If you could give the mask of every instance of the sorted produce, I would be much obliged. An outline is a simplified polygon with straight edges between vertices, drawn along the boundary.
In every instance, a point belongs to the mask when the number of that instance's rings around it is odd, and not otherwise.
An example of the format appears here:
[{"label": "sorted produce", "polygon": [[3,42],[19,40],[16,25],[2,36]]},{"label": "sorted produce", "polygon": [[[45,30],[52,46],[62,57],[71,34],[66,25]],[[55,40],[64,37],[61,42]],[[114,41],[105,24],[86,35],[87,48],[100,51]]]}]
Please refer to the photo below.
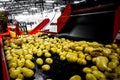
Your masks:
[{"label": "sorted produce", "polygon": [[77,75],[73,75],[72,78],[71,76],[69,80],[81,80],[81,76]]},{"label": "sorted produce", "polygon": [[22,68],[22,72],[24,76],[25,77],[32,77],[34,75],[34,71],[28,68],[24,67]]},{"label": "sorted produce", "polygon": [[45,61],[47,64],[52,64],[53,63],[53,59],[51,58],[46,58]]},{"label": "sorted produce", "polygon": [[24,66],[28,68],[33,69],[35,68],[35,64],[30,60],[26,60],[25,63],[25,65]]},{"label": "sorted produce", "polygon": [[87,73],[86,76],[86,80],[97,80],[97,78],[91,73]]},{"label": "sorted produce", "polygon": [[93,58],[93,63],[94,61],[96,65],[101,71],[108,70],[106,71],[111,71],[111,70],[107,65],[109,61],[107,57],[103,56],[100,56]]},{"label": "sorted produce", "polygon": [[[77,41],[61,37],[57,37],[57,36],[50,34],[38,33],[36,34],[27,36],[23,35],[13,39],[13,37],[11,40],[11,38],[3,40],[4,42],[4,49],[6,62],[8,67],[8,71],[11,79],[14,80],[27,80],[32,77],[32,80],[39,74],[43,77],[46,75],[47,75],[46,79],[60,80],[119,80],[120,78],[120,61],[120,45],[115,43],[107,44],[102,44],[98,42],[95,41],[91,42],[83,40]],[[65,77],[62,77],[63,74],[65,74]],[[38,72],[38,74],[35,73]],[[78,75],[75,74],[78,73]]]},{"label": "sorted produce", "polygon": [[43,63],[43,59],[42,58],[38,58],[37,57],[36,62],[38,65],[42,65]]},{"label": "sorted produce", "polygon": [[42,69],[43,71],[47,71],[50,70],[50,65],[46,64],[44,64],[43,66],[42,64]]}]

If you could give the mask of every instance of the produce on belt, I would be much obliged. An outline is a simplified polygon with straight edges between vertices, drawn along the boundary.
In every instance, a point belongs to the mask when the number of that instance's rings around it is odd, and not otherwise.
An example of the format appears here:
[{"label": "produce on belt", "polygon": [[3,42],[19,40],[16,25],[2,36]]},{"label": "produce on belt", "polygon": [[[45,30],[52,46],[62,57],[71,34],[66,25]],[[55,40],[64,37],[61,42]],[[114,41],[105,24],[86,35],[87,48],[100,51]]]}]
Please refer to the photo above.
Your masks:
[{"label": "produce on belt", "polygon": [[114,68],[112,72],[105,71],[104,73],[106,77],[110,77],[108,78],[118,80],[120,79],[120,65],[119,65],[115,68]]},{"label": "produce on belt", "polygon": [[56,47],[52,47],[51,50],[52,53],[56,53],[57,52],[57,48]]},{"label": "produce on belt", "polygon": [[77,55],[78,54],[72,53],[67,53],[66,58],[68,62],[76,62],[78,58]]},{"label": "produce on belt", "polygon": [[99,57],[94,57],[93,59],[93,63],[94,61],[96,65],[101,71],[108,70],[106,71],[111,71],[111,69],[107,66],[109,65],[107,65],[109,61],[107,57],[103,56],[97,56]]},{"label": "produce on belt", "polygon": [[119,55],[116,53],[111,53],[113,54],[109,55],[110,62],[108,63],[108,67],[110,67],[112,69],[116,68],[119,64]]},{"label": "produce on belt", "polygon": [[89,54],[94,57],[99,56],[103,56],[103,54],[100,48],[100,51],[99,48],[94,50],[90,53]]},{"label": "produce on belt", "polygon": [[[44,53],[48,53],[49,51],[45,49],[43,49],[42,52]],[[44,46],[45,46],[45,45],[44,44]]]},{"label": "produce on belt", "polygon": [[34,46],[32,50],[34,55],[35,54],[37,53],[37,48]]},{"label": "produce on belt", "polygon": [[115,68],[113,69],[115,69],[115,73],[117,73],[120,77],[120,65]]},{"label": "produce on belt", "polygon": [[85,58],[85,54],[81,51],[79,51],[78,56],[80,58]]},{"label": "produce on belt", "polygon": [[25,77],[32,77],[34,75],[34,71],[28,68],[24,67],[22,68],[22,72],[24,76]]},{"label": "produce on belt", "polygon": [[12,67],[16,68],[17,66],[17,62],[15,62],[9,61],[8,67],[11,68]]},{"label": "produce on belt", "polygon": [[85,77],[86,79],[87,80],[97,80],[97,78],[91,73],[87,73]]},{"label": "produce on belt", "polygon": [[109,55],[109,58],[112,60],[116,60],[114,59],[118,60],[119,59],[119,55],[116,53],[111,53],[113,54]]},{"label": "produce on belt", "polygon": [[85,73],[91,73],[92,71],[92,69],[88,67],[84,67],[82,71]]},{"label": "produce on belt", "polygon": [[110,44],[106,44],[105,47],[108,48],[112,48],[112,45]]},{"label": "produce on belt", "polygon": [[31,47],[28,51],[28,54],[34,55],[33,54]]},{"label": "produce on belt", "polygon": [[[16,55],[22,55],[23,54],[23,50],[21,49],[15,50],[17,49],[12,49],[14,50],[13,53],[15,52]],[[12,51],[12,50],[11,49],[11,51]]]},{"label": "produce on belt", "polygon": [[43,52],[39,49],[37,52],[37,56],[39,57],[43,55]]},{"label": "produce on belt", "polygon": [[36,62],[38,65],[42,65],[43,63],[43,59],[42,58],[38,58],[37,57]]},{"label": "produce on belt", "polygon": [[64,52],[59,53],[59,56],[66,56],[67,52],[63,51]]},{"label": "produce on belt", "polygon": [[53,63],[53,59],[51,58],[46,58],[45,61],[47,64],[52,64]]},{"label": "produce on belt", "polygon": [[104,76],[104,73],[98,70],[96,66],[91,66],[91,68],[87,67],[85,67],[83,68],[83,72],[86,73],[86,78],[89,80],[89,79],[92,80],[93,77],[94,79],[93,80],[95,79],[100,80],[106,80],[107,79],[105,74]]},{"label": "produce on belt", "polygon": [[10,46],[13,48],[17,48],[17,45],[13,42],[9,44],[11,45]]},{"label": "produce on belt", "polygon": [[92,71],[97,70],[98,70],[97,66],[91,66]]},{"label": "produce on belt", "polygon": [[120,48],[117,48],[116,51],[120,56]]},{"label": "produce on belt", "polygon": [[101,44],[97,42],[93,41],[94,42],[87,42],[89,46],[91,46],[95,48],[99,47],[103,47],[103,44]]},{"label": "produce on belt", "polygon": [[6,55],[11,53],[11,50],[6,50],[5,53]]},{"label": "produce on belt", "polygon": [[12,67],[12,68],[9,69],[9,73],[10,73],[14,70],[16,69]]},{"label": "produce on belt", "polygon": [[15,80],[24,80],[24,78],[23,74],[18,74],[17,79]]},{"label": "produce on belt", "polygon": [[45,55],[43,56],[47,57],[51,57],[51,53],[47,52],[43,54]]},{"label": "produce on belt", "polygon": [[87,47],[85,47],[84,52],[90,53],[96,49],[90,46]]},{"label": "produce on belt", "polygon": [[41,67],[43,71],[47,71],[50,70],[50,65],[46,64],[43,64],[45,65],[41,65],[43,66]]},{"label": "produce on belt", "polygon": [[9,53],[7,54],[6,55],[6,60],[12,60],[13,56]]},{"label": "produce on belt", "polygon": [[[4,46],[5,56],[11,78],[18,79],[22,78],[23,73],[20,68],[26,68],[31,70],[34,69],[35,65],[41,65],[41,68],[39,69],[43,69],[45,71],[49,70],[52,65],[50,66],[51,63],[54,63],[50,60],[45,59],[47,58],[51,58],[51,60],[54,55],[57,55],[61,61],[66,62],[66,61],[71,64],[71,63],[80,64],[79,66],[82,72],[79,72],[86,74],[86,79],[91,80],[91,76],[94,80],[98,79],[99,80],[106,80],[106,76],[109,80],[109,78],[112,80],[119,80],[120,78],[119,66],[120,56],[120,45],[118,44],[113,43],[111,44],[104,44],[106,45],[93,41],[94,42],[82,41],[75,41],[63,38],[53,37],[49,37],[50,35],[43,34],[39,33],[38,33],[34,35],[25,36],[23,35],[17,38],[13,39],[8,39],[4,40]],[[21,72],[17,76],[17,78],[15,74],[13,74],[14,70],[20,70]],[[39,58],[40,58],[45,61],[46,64],[43,64],[43,61],[39,60]],[[37,64],[34,64],[35,60]],[[103,78],[99,79],[97,78],[101,77]],[[105,79],[103,76],[105,75]],[[99,75],[101,74],[102,76]],[[103,74],[104,72],[104,75]]]},{"label": "produce on belt", "polygon": [[104,73],[102,73],[102,72],[98,70],[94,70],[93,72],[92,70],[92,74],[98,79],[106,79],[106,75],[105,77]]},{"label": "produce on belt", "polygon": [[82,51],[84,48],[81,46],[76,46],[75,49],[77,51]]},{"label": "produce on belt", "polygon": [[112,51],[110,51],[112,50],[108,48],[104,48],[102,53],[104,54],[102,55],[109,56],[110,55]]},{"label": "produce on belt", "polygon": [[78,64],[82,65],[86,65],[87,63],[87,61],[83,58],[78,58],[77,61]]},{"label": "produce on belt", "polygon": [[116,68],[118,64],[117,64],[113,61],[112,61],[108,63],[108,67],[112,69]]},{"label": "produce on belt", "polygon": [[28,68],[33,69],[35,68],[35,64],[30,60],[26,60],[25,63],[25,65],[24,66]]},{"label": "produce on belt", "polygon": [[119,78],[120,77],[116,74],[118,73],[110,72],[105,71],[104,73],[107,78],[108,76],[110,80],[111,79]]},{"label": "produce on belt", "polygon": [[17,62],[18,67],[23,67],[25,62],[25,61],[18,59]]},{"label": "produce on belt", "polygon": [[24,58],[24,55],[19,55],[18,59],[20,59]]},{"label": "produce on belt", "polygon": [[92,60],[92,56],[90,55],[88,55],[84,58],[88,61],[91,61]]},{"label": "produce on belt", "polygon": [[21,73],[20,69],[13,69],[15,70],[11,70],[10,73],[10,77],[14,79],[18,77],[17,76]]},{"label": "produce on belt", "polygon": [[81,77],[82,76],[77,75],[73,75],[72,78],[71,76],[69,80],[82,80]]},{"label": "produce on belt", "polygon": [[62,52],[62,49],[57,49],[56,53],[59,54]]},{"label": "produce on belt", "polygon": [[113,49],[117,49],[118,47],[118,45],[113,43],[111,44]]},{"label": "produce on belt", "polygon": [[23,80],[21,79],[17,79],[19,78],[15,79],[16,80]]},{"label": "produce on belt", "polygon": [[60,60],[62,61],[66,60],[66,56],[62,55],[60,55]]},{"label": "produce on belt", "polygon": [[28,58],[29,60],[33,59],[33,55],[31,54],[26,54],[25,57],[26,61]]}]

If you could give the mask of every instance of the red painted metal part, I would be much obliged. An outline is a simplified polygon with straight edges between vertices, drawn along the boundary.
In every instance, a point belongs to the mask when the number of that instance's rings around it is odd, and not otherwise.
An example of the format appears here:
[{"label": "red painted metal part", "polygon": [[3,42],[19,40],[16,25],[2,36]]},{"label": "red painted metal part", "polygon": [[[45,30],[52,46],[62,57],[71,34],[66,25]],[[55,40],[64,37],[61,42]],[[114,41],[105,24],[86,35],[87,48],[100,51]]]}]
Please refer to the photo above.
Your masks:
[{"label": "red painted metal part", "polygon": [[[16,26],[16,34],[18,35],[22,35],[22,31],[20,29],[19,31],[18,24],[14,24],[12,25]],[[11,30],[11,28],[9,27],[7,29],[9,33]],[[9,26],[10,26],[10,24],[6,25]]]},{"label": "red painted metal part", "polygon": [[[9,35],[11,30],[10,27],[7,27],[7,32],[2,33],[0,34],[1,38],[3,36]],[[12,24],[16,26],[16,34],[18,35],[22,35],[22,31],[19,30],[18,25],[19,24]],[[9,25],[10,24],[6,25],[9,26]]]},{"label": "red painted metal part", "polygon": [[50,19],[48,18],[45,19],[36,27],[31,31],[28,33],[29,35],[36,34],[38,32],[49,23]]},{"label": "red painted metal part", "polygon": [[6,33],[2,33],[1,32],[0,37],[7,35],[9,35],[9,32],[4,32]]},{"label": "red painted metal part", "polygon": [[[92,11],[99,9],[97,10],[106,8],[116,5],[113,3],[111,3],[109,4],[105,5],[107,4],[100,6],[98,4],[98,6],[86,8],[85,9],[81,9],[73,11],[71,11],[71,5],[69,4],[66,6],[64,11],[58,19],[57,23],[58,29],[58,34],[60,32],[66,23],[69,19],[71,15],[71,13],[80,13]],[[117,34],[120,29],[120,6],[117,6],[119,7],[115,10],[114,19],[113,33],[113,39],[112,37],[113,41],[116,39]]]},{"label": "red painted metal part", "polygon": [[119,6],[116,11],[115,13],[114,20],[114,27],[113,40],[117,39],[116,38],[116,36],[118,32],[120,29],[120,6]]},{"label": "red painted metal part", "polygon": [[7,66],[4,53],[3,46],[2,37],[0,37],[0,51],[2,62],[2,70],[3,76],[3,80],[9,80],[9,76],[7,68]]},{"label": "red painted metal part", "polygon": [[66,23],[69,19],[71,14],[71,4],[67,4],[64,10],[64,11],[58,19],[57,22],[57,27],[58,25],[57,29],[57,33],[59,33],[62,29]]}]

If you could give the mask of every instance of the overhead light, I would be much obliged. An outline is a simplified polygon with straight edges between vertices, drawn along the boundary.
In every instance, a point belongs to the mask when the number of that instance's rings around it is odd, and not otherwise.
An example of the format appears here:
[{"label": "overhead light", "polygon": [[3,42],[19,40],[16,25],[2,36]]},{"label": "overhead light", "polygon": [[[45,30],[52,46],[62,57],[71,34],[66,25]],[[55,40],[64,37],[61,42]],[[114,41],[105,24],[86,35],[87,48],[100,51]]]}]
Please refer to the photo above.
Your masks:
[{"label": "overhead light", "polygon": [[1,7],[0,10],[1,11],[5,11],[5,8]]},{"label": "overhead light", "polygon": [[0,0],[1,1],[11,1],[9,0]]},{"label": "overhead light", "polygon": [[29,9],[31,10],[37,10],[39,8],[33,7],[31,8]]},{"label": "overhead light", "polygon": [[24,14],[28,14],[28,12],[26,11],[24,12],[22,13]]},{"label": "overhead light", "polygon": [[80,3],[80,1],[74,1],[75,4]]},{"label": "overhead light", "polygon": [[85,0],[81,0],[77,1],[74,1],[75,4],[87,1]]},{"label": "overhead light", "polygon": [[47,0],[44,2],[49,3],[54,3],[54,1],[52,0]]}]

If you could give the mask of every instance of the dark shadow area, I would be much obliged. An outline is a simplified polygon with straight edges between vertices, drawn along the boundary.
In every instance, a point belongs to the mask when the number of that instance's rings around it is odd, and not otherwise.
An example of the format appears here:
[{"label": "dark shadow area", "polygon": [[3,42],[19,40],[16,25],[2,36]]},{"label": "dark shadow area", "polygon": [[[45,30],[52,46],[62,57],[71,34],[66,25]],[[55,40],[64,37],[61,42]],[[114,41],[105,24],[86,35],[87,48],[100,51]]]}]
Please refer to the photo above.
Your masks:
[{"label": "dark shadow area", "polygon": [[114,22],[114,11],[107,11],[105,12],[98,12],[98,13],[96,12],[88,14],[87,14],[71,15],[71,16],[61,31],[60,34],[67,34],[67,36],[75,37],[80,38],[86,40],[91,40],[100,42],[104,43],[108,43],[112,42],[113,38],[113,34]]}]

